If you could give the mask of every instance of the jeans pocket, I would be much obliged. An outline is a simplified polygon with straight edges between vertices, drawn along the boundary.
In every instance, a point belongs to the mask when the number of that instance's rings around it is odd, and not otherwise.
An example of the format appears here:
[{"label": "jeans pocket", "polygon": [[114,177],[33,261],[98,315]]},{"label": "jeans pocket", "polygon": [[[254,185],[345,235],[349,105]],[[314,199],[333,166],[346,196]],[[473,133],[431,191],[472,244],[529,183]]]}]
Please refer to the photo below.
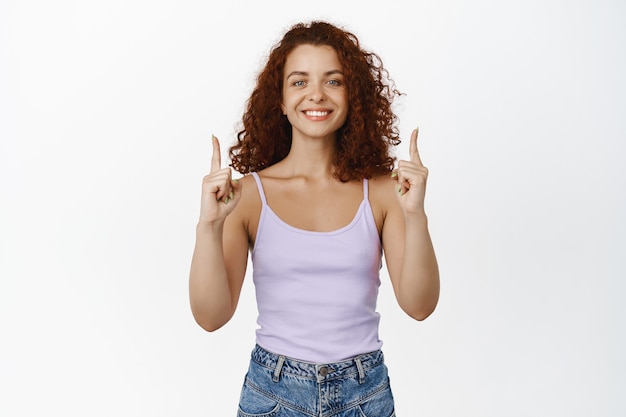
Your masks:
[{"label": "jeans pocket", "polygon": [[280,408],[280,404],[275,400],[250,387],[248,383],[244,383],[241,394],[238,410],[238,417],[276,417]]},{"label": "jeans pocket", "polygon": [[358,406],[361,417],[394,417],[395,413],[394,400],[390,386],[388,384],[387,387],[364,401]]}]

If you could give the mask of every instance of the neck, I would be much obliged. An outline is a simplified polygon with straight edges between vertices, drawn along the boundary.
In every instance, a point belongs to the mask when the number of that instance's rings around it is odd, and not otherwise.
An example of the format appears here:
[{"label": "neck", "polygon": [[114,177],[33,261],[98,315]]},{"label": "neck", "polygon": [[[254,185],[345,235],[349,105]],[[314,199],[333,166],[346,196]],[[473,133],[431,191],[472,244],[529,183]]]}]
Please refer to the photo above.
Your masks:
[{"label": "neck", "polygon": [[288,155],[281,163],[286,170],[290,172],[292,176],[303,176],[309,178],[331,178],[334,171],[332,160],[335,153],[335,143],[334,139],[325,140],[321,139],[311,139],[307,140],[293,140],[291,149]]}]

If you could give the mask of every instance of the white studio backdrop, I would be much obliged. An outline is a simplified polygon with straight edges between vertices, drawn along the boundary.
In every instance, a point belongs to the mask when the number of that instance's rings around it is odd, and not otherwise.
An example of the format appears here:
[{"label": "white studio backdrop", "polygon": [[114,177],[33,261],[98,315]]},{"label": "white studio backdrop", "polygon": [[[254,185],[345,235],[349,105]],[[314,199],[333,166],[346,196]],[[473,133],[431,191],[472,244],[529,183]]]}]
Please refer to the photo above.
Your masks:
[{"label": "white studio backdrop", "polygon": [[[626,414],[625,316],[626,174],[623,163],[626,134],[626,4],[618,1],[361,1],[322,3],[266,2],[21,0],[0,2],[0,403],[1,416],[233,416],[254,338],[256,312],[251,279],[247,279],[234,320],[216,333],[205,333],[193,320],[188,306],[187,283],[202,178],[210,167],[210,134],[217,135],[227,149],[258,70],[271,46],[293,22],[324,18],[357,33],[365,47],[379,54],[404,95],[397,107],[404,138],[419,124],[421,156],[430,171],[427,208],[441,270],[442,292],[438,310],[424,322],[415,322],[399,311],[384,269],[380,297],[381,331],[399,416],[466,417],[541,416],[618,417]],[[407,140],[397,149],[400,158],[409,154]]]}]

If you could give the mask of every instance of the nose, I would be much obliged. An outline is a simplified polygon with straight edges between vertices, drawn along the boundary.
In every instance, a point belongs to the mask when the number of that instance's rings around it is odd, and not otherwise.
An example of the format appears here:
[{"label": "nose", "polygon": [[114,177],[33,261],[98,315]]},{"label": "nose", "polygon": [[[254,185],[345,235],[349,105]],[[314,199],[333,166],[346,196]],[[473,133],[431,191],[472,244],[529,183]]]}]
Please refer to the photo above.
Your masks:
[{"label": "nose", "polygon": [[324,100],[324,93],[323,89],[321,85],[317,83],[312,83],[310,86],[309,97],[309,101],[316,102],[316,103],[320,102]]}]

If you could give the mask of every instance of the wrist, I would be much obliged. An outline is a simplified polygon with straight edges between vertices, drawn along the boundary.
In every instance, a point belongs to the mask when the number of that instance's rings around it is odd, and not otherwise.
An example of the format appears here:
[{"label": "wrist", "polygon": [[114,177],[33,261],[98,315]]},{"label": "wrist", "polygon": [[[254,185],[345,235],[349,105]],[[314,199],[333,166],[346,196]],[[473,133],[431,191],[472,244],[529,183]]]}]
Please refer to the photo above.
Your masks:
[{"label": "wrist", "polygon": [[405,223],[407,227],[417,226],[418,227],[427,227],[428,223],[428,219],[426,213],[423,211],[418,211],[420,212],[405,213]]},{"label": "wrist", "polygon": [[218,233],[222,233],[224,224],[224,219],[218,220],[214,220],[212,221],[200,219],[196,226],[196,233],[199,234],[211,233],[209,234]]}]

